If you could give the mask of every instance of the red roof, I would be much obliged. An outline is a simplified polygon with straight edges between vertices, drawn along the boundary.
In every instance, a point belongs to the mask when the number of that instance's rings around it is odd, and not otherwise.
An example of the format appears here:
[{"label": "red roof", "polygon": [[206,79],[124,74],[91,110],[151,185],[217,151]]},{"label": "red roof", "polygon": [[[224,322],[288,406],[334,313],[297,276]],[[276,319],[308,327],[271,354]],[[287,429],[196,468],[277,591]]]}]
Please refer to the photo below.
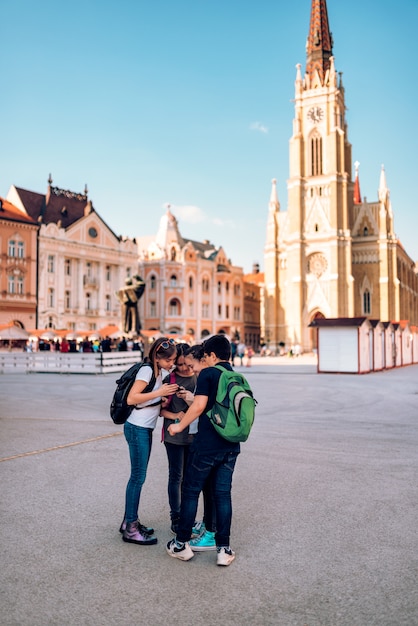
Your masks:
[{"label": "red roof", "polygon": [[22,211],[17,207],[4,198],[0,197],[0,219],[17,222],[28,223],[36,225],[38,223],[28,215]]}]

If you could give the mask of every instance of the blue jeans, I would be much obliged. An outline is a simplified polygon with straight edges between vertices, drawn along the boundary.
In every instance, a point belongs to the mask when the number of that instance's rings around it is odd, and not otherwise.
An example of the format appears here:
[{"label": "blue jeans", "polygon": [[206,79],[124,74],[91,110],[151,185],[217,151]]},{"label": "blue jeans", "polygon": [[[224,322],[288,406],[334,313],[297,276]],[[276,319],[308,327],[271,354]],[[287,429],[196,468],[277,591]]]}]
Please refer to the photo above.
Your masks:
[{"label": "blue jeans", "polygon": [[181,499],[181,495],[183,480],[189,449],[189,445],[180,445],[167,442],[164,442],[167,454],[169,474],[168,483],[168,497],[170,509],[170,520],[177,522],[180,516]]},{"label": "blue jeans", "polygon": [[232,477],[238,453],[234,451],[226,451],[210,453],[201,453],[191,450],[184,480],[180,518],[177,535],[177,540],[181,542],[189,541],[196,515],[199,495],[210,475],[215,505],[216,517],[216,531],[215,538],[217,546],[229,546],[232,511],[231,491],[232,485]]},{"label": "blue jeans", "polygon": [[152,429],[142,427],[126,422],[124,425],[124,434],[129,447],[129,451],[131,464],[131,474],[127,485],[126,492],[125,518],[128,524],[138,519],[138,511],[141,492],[142,487],[145,481],[152,445]]}]

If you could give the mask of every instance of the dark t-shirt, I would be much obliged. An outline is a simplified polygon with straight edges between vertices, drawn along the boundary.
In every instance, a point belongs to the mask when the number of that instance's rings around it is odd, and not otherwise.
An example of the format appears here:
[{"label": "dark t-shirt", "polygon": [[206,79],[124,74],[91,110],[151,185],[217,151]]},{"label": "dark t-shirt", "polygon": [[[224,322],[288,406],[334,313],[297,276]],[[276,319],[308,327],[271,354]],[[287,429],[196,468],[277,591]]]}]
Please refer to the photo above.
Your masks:
[{"label": "dark t-shirt", "polygon": [[[240,444],[227,441],[216,432],[206,413],[212,408],[215,402],[219,379],[222,372],[215,367],[209,367],[201,370],[198,377],[195,395],[203,395],[208,397],[208,401],[204,412],[199,418],[198,432],[194,439],[193,445],[193,449],[203,453],[210,452],[234,450],[239,452],[240,448]],[[222,362],[218,364],[228,370],[232,371],[231,365],[227,362]]]},{"label": "dark t-shirt", "polygon": [[[165,442],[181,445],[191,444],[194,436],[189,434],[189,427],[173,436],[168,433],[168,425],[173,424],[173,420],[164,417],[163,430],[163,437]],[[194,394],[196,385],[196,375],[188,377],[182,377],[175,371],[174,382],[183,387]],[[188,404],[182,399],[175,394],[173,395],[167,410],[176,413],[183,411],[185,413],[188,408]],[[170,375],[164,378],[163,383],[170,383]]]}]

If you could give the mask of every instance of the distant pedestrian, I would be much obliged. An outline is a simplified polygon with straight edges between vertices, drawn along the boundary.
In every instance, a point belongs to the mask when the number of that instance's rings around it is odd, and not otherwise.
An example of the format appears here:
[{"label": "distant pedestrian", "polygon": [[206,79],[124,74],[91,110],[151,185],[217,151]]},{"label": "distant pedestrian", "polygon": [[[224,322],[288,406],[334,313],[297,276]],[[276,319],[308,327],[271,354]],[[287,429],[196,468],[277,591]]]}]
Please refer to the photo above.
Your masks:
[{"label": "distant pedestrian", "polygon": [[245,344],[241,341],[238,343],[237,350],[237,356],[239,357],[240,361],[240,365],[243,366],[243,361],[245,354],[246,348]]}]

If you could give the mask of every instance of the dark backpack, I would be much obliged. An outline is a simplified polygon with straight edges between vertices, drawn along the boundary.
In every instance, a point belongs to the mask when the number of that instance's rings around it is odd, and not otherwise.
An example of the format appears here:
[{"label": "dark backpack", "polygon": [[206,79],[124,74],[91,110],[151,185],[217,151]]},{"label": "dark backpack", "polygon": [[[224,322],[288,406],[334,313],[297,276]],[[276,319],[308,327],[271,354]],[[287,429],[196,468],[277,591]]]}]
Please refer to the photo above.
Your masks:
[{"label": "dark backpack", "polygon": [[143,391],[143,393],[151,392],[155,384],[156,379],[152,365],[148,362],[138,362],[132,366],[116,381],[117,387],[114,393],[110,408],[110,415],[114,423],[119,425],[124,424],[130,415],[134,408],[134,405],[127,405],[127,398],[135,380],[137,374],[141,367],[151,367],[152,371],[151,379]]},{"label": "dark backpack", "polygon": [[217,433],[225,439],[232,442],[243,442],[247,440],[253,424],[255,415],[255,406],[257,403],[253,396],[249,383],[243,375],[235,371],[227,370],[220,366],[214,366],[222,372],[219,380],[215,403],[212,409],[208,412],[208,416]]}]

